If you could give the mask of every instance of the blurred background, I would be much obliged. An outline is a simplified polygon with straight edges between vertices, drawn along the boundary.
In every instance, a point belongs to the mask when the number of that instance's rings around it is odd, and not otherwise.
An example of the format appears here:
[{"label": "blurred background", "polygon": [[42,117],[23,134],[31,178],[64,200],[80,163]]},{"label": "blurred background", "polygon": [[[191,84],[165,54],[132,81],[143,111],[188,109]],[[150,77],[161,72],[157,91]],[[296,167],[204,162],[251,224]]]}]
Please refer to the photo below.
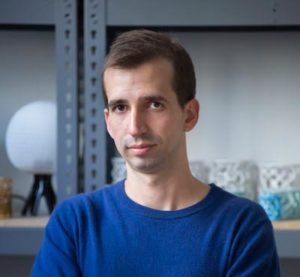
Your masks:
[{"label": "blurred background", "polygon": [[[193,131],[188,134],[188,151],[190,160],[210,162],[220,159],[227,160],[250,160],[258,164],[300,164],[300,130],[299,126],[300,110],[300,4],[297,0],[257,1],[183,1],[149,1],[117,0],[77,0],[51,0],[10,1],[2,0],[0,4],[0,176],[10,178],[12,182],[12,218],[22,219],[21,223],[10,223],[9,219],[0,219],[0,276],[28,276],[36,253],[42,239],[44,227],[48,217],[48,211],[44,199],[40,204],[38,216],[32,226],[31,216],[21,217],[21,212],[33,184],[33,174],[16,169],[9,160],[5,145],[6,130],[13,115],[26,104],[41,100],[56,102],[58,110],[57,169],[51,178],[58,202],[76,193],[93,190],[113,180],[111,173],[113,169],[112,158],[118,156],[111,141],[106,134],[102,113],[100,72],[106,51],[115,36],[125,30],[144,27],[165,32],[181,43],[189,52],[194,62],[197,75],[197,94],[201,107],[199,123]],[[298,276],[300,271],[300,226],[275,230],[282,268],[282,276]]]}]

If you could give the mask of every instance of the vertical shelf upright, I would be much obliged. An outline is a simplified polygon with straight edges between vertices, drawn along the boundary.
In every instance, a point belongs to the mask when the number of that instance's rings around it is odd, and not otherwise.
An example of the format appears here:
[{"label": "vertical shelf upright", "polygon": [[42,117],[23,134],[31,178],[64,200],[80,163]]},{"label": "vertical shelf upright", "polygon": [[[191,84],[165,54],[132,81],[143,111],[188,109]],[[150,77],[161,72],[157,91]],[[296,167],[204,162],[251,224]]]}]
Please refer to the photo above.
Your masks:
[{"label": "vertical shelf upright", "polygon": [[106,1],[102,0],[86,0],[84,8],[84,80],[85,85],[84,90],[84,176],[84,191],[91,191],[106,184],[106,147],[107,143],[106,138],[106,130],[103,115],[104,105],[102,97],[102,87],[101,72],[106,52]]},{"label": "vertical shelf upright", "polygon": [[58,201],[61,201],[65,198],[78,193],[78,46],[78,19],[77,15],[78,9],[78,0],[56,0],[55,5],[56,19],[55,23],[56,43],[57,87],[57,94],[58,116],[57,121],[58,125],[57,152],[57,189]]}]

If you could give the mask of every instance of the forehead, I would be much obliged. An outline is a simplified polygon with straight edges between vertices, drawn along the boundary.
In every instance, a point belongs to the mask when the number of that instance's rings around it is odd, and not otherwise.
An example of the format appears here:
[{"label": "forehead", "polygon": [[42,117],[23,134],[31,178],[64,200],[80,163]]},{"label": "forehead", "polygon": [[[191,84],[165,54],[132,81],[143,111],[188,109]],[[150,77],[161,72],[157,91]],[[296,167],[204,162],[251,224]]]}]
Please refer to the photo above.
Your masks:
[{"label": "forehead", "polygon": [[132,90],[140,91],[141,90],[147,90],[147,88],[150,90],[172,90],[173,70],[171,63],[165,59],[155,59],[132,68],[127,68],[111,67],[106,69],[103,76],[103,80],[106,93],[107,97],[109,98],[117,93],[125,92],[129,93]]}]

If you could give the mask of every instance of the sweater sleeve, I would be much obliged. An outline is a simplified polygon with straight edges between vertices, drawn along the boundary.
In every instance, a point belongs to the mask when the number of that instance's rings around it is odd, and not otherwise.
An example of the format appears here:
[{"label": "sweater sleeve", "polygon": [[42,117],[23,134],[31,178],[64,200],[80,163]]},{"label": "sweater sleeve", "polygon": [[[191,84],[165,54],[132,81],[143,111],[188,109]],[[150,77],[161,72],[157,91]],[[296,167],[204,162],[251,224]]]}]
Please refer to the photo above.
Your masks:
[{"label": "sweater sleeve", "polygon": [[43,242],[38,254],[36,256],[31,275],[32,277],[55,276],[61,277],[66,276],[81,276],[76,257],[76,247],[75,243],[76,225],[76,221],[74,213],[71,206],[64,202],[54,210],[46,227]]},{"label": "sweater sleeve", "polygon": [[253,205],[248,213],[246,211],[241,218],[239,224],[239,230],[234,240],[232,251],[230,256],[228,269],[226,275],[227,277],[240,276],[247,277],[245,276],[275,277],[280,276],[279,262],[274,237],[272,224],[261,207],[257,205]]}]

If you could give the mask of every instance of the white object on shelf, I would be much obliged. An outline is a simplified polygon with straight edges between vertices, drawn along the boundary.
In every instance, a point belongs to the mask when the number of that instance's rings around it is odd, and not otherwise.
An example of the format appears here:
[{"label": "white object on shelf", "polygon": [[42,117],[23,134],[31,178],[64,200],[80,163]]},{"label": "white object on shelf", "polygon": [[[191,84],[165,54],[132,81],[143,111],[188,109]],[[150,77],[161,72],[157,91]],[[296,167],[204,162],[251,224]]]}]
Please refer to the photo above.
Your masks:
[{"label": "white object on shelf", "polygon": [[210,178],[209,176],[210,181],[230,192],[239,196],[245,197],[254,200],[256,199],[256,191],[258,176],[258,170],[257,166],[254,162],[250,161],[240,161],[220,160],[216,160],[211,164]]},{"label": "white object on shelf", "polygon": [[38,101],[25,105],[14,114],[9,123],[6,134],[6,148],[9,159],[14,166],[20,170],[32,173],[49,174],[53,173],[55,171],[56,157],[56,127],[57,109],[55,103],[48,101]]},{"label": "white object on shelf", "polygon": [[259,180],[259,202],[263,207],[271,220],[300,219],[300,165],[283,165],[261,164],[259,168],[260,169]]},{"label": "white object on shelf", "polygon": [[259,192],[278,192],[296,190],[300,190],[300,165],[296,165],[294,164],[290,165],[286,164],[287,165],[264,164],[259,165]]}]

